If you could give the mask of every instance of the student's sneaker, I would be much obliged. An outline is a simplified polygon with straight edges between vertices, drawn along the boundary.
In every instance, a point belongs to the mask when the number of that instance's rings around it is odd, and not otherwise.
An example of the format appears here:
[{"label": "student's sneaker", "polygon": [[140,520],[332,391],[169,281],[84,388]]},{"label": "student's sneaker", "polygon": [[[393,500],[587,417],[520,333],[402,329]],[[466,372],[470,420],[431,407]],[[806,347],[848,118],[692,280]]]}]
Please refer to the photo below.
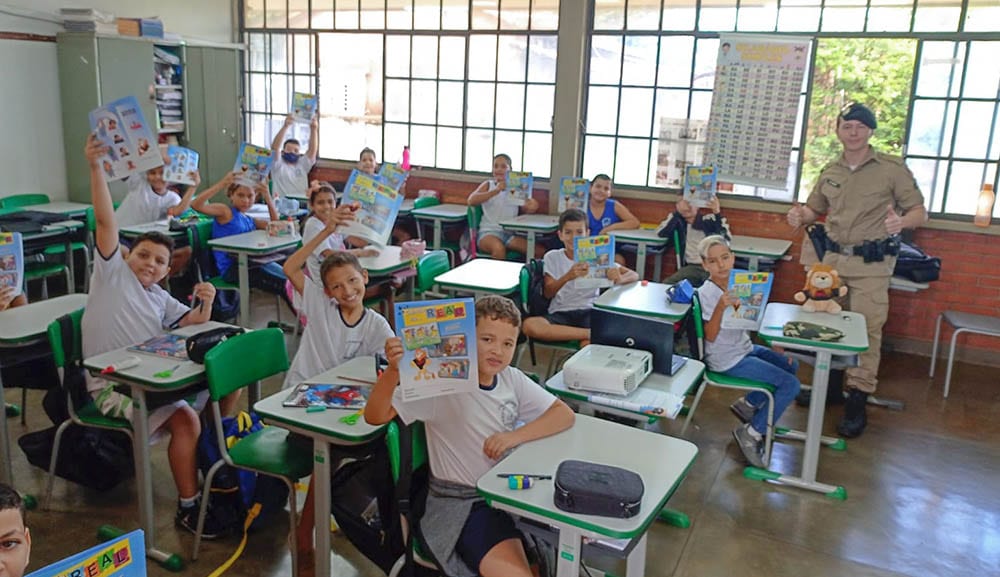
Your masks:
[{"label": "student's sneaker", "polygon": [[749,429],[749,425],[742,425],[734,429],[732,434],[738,446],[746,460],[751,466],[762,468],[767,468],[763,462],[762,445],[762,439],[758,439],[753,436]]},{"label": "student's sneaker", "polygon": [[742,397],[730,405],[730,409],[737,418],[744,424],[749,423],[753,418],[758,408],[747,401],[746,397]]},{"label": "student's sneaker", "polygon": [[[183,528],[194,534],[196,534],[200,503],[199,501],[194,504],[186,507],[179,505],[175,517],[175,524],[179,527]],[[209,540],[215,539],[220,537],[225,533],[224,529],[209,509],[206,514],[205,520],[202,532],[202,539]]]}]

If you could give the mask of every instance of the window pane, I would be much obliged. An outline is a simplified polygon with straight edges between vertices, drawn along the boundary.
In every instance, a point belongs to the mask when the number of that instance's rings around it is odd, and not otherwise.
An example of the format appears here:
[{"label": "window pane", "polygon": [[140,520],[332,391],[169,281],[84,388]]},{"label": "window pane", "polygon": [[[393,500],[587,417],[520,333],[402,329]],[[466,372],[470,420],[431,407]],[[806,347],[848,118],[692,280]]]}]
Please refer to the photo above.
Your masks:
[{"label": "window pane", "polygon": [[778,15],[778,30],[784,32],[791,32],[806,31],[811,32],[818,31],[821,12],[817,1],[815,6],[789,6],[783,3]]},{"label": "window pane", "polygon": [[409,88],[410,82],[406,80],[388,79],[385,82],[385,120],[406,122],[409,118]]},{"label": "window pane", "polygon": [[469,26],[469,4],[468,0],[442,0],[442,28],[448,30],[468,30]]},{"label": "window pane", "polygon": [[411,61],[410,54],[410,37],[389,35],[385,38],[386,62],[386,75],[392,77],[410,77],[409,67]]},{"label": "window pane", "polygon": [[254,143],[261,143],[268,142],[268,133],[266,129],[266,116],[257,114],[248,114],[249,126],[249,131],[247,137],[249,142]]},{"label": "window pane", "polygon": [[691,93],[691,106],[689,118],[703,120],[708,120],[710,112],[712,93],[707,91],[695,91]]},{"label": "window pane", "polygon": [[269,45],[269,37],[265,34],[246,34],[247,40],[249,56],[248,61],[248,70],[255,71],[266,71],[266,66],[267,48]]},{"label": "window pane", "polygon": [[960,6],[941,6],[940,0],[918,0],[913,29],[915,31],[956,31],[958,27],[958,22],[960,15]]},{"label": "window pane", "polygon": [[668,118],[688,118],[688,108],[689,92],[686,90],[661,90],[656,90],[656,102],[655,113],[653,121],[653,135],[659,135],[661,119]]},{"label": "window pane", "polygon": [[614,156],[614,149],[615,139],[612,137],[606,137],[587,135],[584,140],[584,151],[583,174],[588,178],[600,173],[604,173],[612,175],[612,179],[615,180],[615,172],[612,163]]},{"label": "window pane", "polygon": [[244,15],[244,24],[246,28],[262,28],[264,25],[264,0],[246,0],[244,3],[245,8]]},{"label": "window pane", "polygon": [[871,7],[869,8],[867,28],[868,31],[908,31],[910,27],[912,1],[902,2],[898,0],[871,0]]},{"label": "window pane", "polygon": [[972,98],[985,98],[996,99],[1000,93],[1000,42],[987,42],[973,41],[970,46],[968,61],[968,73],[965,80],[964,96]]},{"label": "window pane", "polygon": [[384,29],[386,24],[385,4],[384,0],[361,0],[361,28],[366,29]]},{"label": "window pane", "polygon": [[527,85],[526,102],[526,111],[525,128],[531,130],[552,131],[552,123],[554,99],[554,86],[548,85]]},{"label": "window pane", "polygon": [[556,36],[542,35],[534,35],[529,38],[528,82],[555,82],[556,64],[556,57],[558,40]]},{"label": "window pane", "polygon": [[468,92],[467,121],[470,126],[492,127],[493,123],[494,113],[495,85],[491,83],[484,83],[470,82],[468,85]]},{"label": "window pane", "polygon": [[[382,63],[383,39],[382,34],[325,33],[318,36],[321,54],[357,54],[358,58],[326,58],[321,61],[319,80],[321,87],[319,109],[321,113],[321,132],[337,137],[321,139],[321,157],[356,160],[361,147],[369,146],[378,152],[382,151],[383,81]],[[407,109],[407,101],[401,103],[404,115]],[[405,63],[409,62],[408,49]],[[407,37],[398,37],[407,42]],[[404,67],[403,74],[407,75]]]},{"label": "window pane", "polygon": [[966,44],[961,42],[923,42],[916,93],[919,96],[958,96],[961,83],[963,65]]},{"label": "window pane", "polygon": [[440,40],[440,65],[439,78],[446,79],[464,80],[465,74],[465,38],[461,37],[442,37]]},{"label": "window pane", "polygon": [[975,213],[979,193],[984,181],[984,170],[986,166],[984,163],[962,162],[953,162],[951,166],[951,173],[948,179],[947,197],[944,208],[945,213],[971,215]]},{"label": "window pane", "polygon": [[623,29],[625,16],[624,9],[624,2],[595,2],[594,13],[594,30],[619,30]]},{"label": "window pane", "polygon": [[657,38],[646,36],[626,37],[625,44],[624,57],[622,75],[622,84],[629,85],[651,86],[655,83],[657,50]]},{"label": "window pane", "polygon": [[626,28],[629,30],[658,30],[660,23],[660,0],[632,0],[628,2],[626,17]]},{"label": "window pane", "polygon": [[732,31],[735,27],[737,13],[736,4],[736,0],[703,0],[701,4],[701,10],[699,18],[698,26],[700,30]]},{"label": "window pane", "polygon": [[[299,92],[311,94],[315,94],[315,90],[314,77],[310,75],[298,75],[293,77],[294,79],[294,83],[292,89],[295,92]],[[306,132],[308,132],[308,127],[306,124],[298,123],[302,126],[306,128]]]},{"label": "window pane", "polygon": [[269,111],[268,107],[270,99],[268,96],[267,82],[268,76],[264,74],[249,74],[249,82],[250,94],[249,109],[253,111],[262,112]]},{"label": "window pane", "polygon": [[620,79],[622,48],[622,36],[593,36],[591,42],[590,84],[618,84]]},{"label": "window pane", "polygon": [[527,36],[500,36],[499,41],[499,52],[497,58],[497,79],[501,81],[524,81],[527,61]]},{"label": "window pane", "polygon": [[693,88],[706,88],[710,89],[714,87],[714,83],[716,64],[718,57],[719,39],[698,39],[696,46],[696,50]]},{"label": "window pane", "polygon": [[[409,143],[411,154],[411,163],[418,166],[435,166],[436,138],[436,128],[432,126],[421,126],[413,125],[410,129],[410,139]],[[398,148],[401,162],[402,147]]]},{"label": "window pane", "polygon": [[526,30],[528,27],[530,16],[529,8],[530,2],[526,0],[501,0],[500,25],[500,29],[517,30]]},{"label": "window pane", "polygon": [[289,55],[289,49],[287,37],[281,34],[272,34],[271,39],[270,66],[270,71],[275,72],[289,72],[287,62]]},{"label": "window pane", "polygon": [[769,2],[761,2],[759,0],[748,2],[741,2],[738,14],[738,20],[737,29],[741,31],[774,31],[776,27],[777,11],[777,4]]},{"label": "window pane", "polygon": [[303,34],[297,34],[293,37],[294,51],[294,72],[301,74],[310,74],[315,73],[315,54],[311,35]]},{"label": "window pane", "polygon": [[549,177],[551,168],[551,156],[552,138],[551,134],[526,133],[524,137],[524,162],[523,169],[532,173],[535,177],[544,178]]},{"label": "window pane", "polygon": [[387,27],[390,29],[412,29],[412,9],[411,11],[412,0],[386,0],[386,13]]},{"label": "window pane", "polygon": [[440,0],[414,0],[414,29],[423,29],[436,30],[440,29],[440,17],[441,13]]},{"label": "window pane", "polygon": [[493,140],[493,130],[469,129],[466,132],[466,141],[465,170],[475,172],[484,172],[488,173],[492,171],[492,159],[494,155]]},{"label": "window pane", "polygon": [[[964,31],[974,31],[995,32],[997,29],[997,23],[1000,22],[1000,7],[995,0],[969,0],[967,9],[965,22],[963,27]],[[953,12],[958,12],[958,8],[953,8]],[[1000,202],[995,205],[1000,207]]]},{"label": "window pane", "polygon": [[860,31],[864,28],[866,12],[863,0],[827,0],[822,15],[822,31]]},{"label": "window pane", "polygon": [[271,89],[270,98],[271,100],[270,111],[283,116],[287,114],[290,109],[289,101],[290,93],[290,88],[287,76],[279,75],[273,75],[270,77]]},{"label": "window pane", "polygon": [[532,30],[558,30],[559,8],[559,0],[532,0],[531,24],[530,25]]},{"label": "window pane", "polygon": [[523,170],[523,155],[522,151],[523,145],[523,133],[512,131],[505,131],[497,130],[495,133],[494,154],[504,153],[512,157],[512,170]]},{"label": "window pane", "polygon": [[437,140],[436,159],[434,165],[438,168],[461,170],[462,166],[462,130],[458,128],[437,128]]},{"label": "window pane", "polygon": [[332,0],[328,0],[321,6],[314,6],[312,11],[310,24],[313,29],[329,30],[334,28],[334,6]]},{"label": "window pane", "polygon": [[615,166],[614,183],[620,184],[645,186],[647,184],[650,141],[645,139],[635,139],[619,138],[615,158]]},{"label": "window pane", "polygon": [[498,128],[510,128],[519,129],[523,128],[524,102],[524,85],[518,84],[497,84],[496,112],[496,122],[495,126]]},{"label": "window pane", "polygon": [[941,212],[943,204],[943,196],[947,166],[947,161],[943,161],[911,158],[905,162],[913,174],[917,184],[924,196],[926,204],[931,212]]},{"label": "window pane", "polygon": [[956,131],[955,146],[952,156],[959,158],[985,159],[989,142],[989,135],[988,126],[994,115],[994,104],[990,102],[973,102],[965,101],[961,103]]},{"label": "window pane", "polygon": [[616,119],[618,111],[618,88],[610,87],[601,87],[591,86],[588,91],[586,125],[586,131],[590,134],[597,133],[614,135],[616,130]]},{"label": "window pane", "polygon": [[284,1],[276,2],[272,0],[266,4],[265,26],[273,28],[285,28],[287,25],[287,15],[286,4]]},{"label": "window pane", "polygon": [[[403,147],[410,144],[410,140],[409,127],[405,124],[396,124],[386,123],[384,133],[384,147],[383,154],[379,157],[382,162],[400,162]],[[410,153],[415,154],[415,150]],[[356,152],[355,157],[358,157]]]},{"label": "window pane", "polygon": [[661,37],[660,42],[660,56],[657,82],[659,86],[684,87],[690,86],[691,78],[692,57],[694,44],[694,38],[690,36],[677,36],[675,37]]},{"label": "window pane", "polygon": [[618,135],[650,137],[652,116],[653,89],[623,88],[621,94],[621,102],[619,114]]},{"label": "window pane", "polygon": [[464,84],[461,82],[440,82],[438,86],[438,123],[446,125],[461,126],[463,113],[465,109],[464,102]]},{"label": "window pane", "polygon": [[435,78],[437,74],[438,50],[437,37],[429,36],[414,36],[412,40],[412,55],[411,60],[412,72],[413,78]]},{"label": "window pane", "polygon": [[[494,30],[498,29],[499,21],[499,8],[498,4],[499,0],[478,0],[473,2],[472,11],[472,25],[473,29],[482,30]],[[487,170],[491,170],[491,165]]]},{"label": "window pane", "polygon": [[494,80],[496,76],[497,42],[497,37],[492,35],[474,35],[469,38],[469,80]]},{"label": "window pane", "polygon": [[[336,29],[357,29],[359,25],[358,0],[335,0],[336,4],[336,12],[334,22]],[[273,2],[268,2],[269,6]]]},{"label": "window pane", "polygon": [[412,81],[412,88],[410,121],[416,123],[434,124],[436,120],[437,92],[435,81]]}]

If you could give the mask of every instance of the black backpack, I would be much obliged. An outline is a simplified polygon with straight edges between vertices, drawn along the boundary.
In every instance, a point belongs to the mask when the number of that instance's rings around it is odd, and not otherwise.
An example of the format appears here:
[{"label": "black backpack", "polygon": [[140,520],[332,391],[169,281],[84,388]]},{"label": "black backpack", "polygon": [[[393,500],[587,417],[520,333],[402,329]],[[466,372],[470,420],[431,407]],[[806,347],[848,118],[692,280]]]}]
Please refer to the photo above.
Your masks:
[{"label": "black backpack", "polygon": [[[218,274],[214,258],[213,250],[206,244],[208,239],[201,239],[200,235],[210,228],[197,225],[186,227],[190,235],[194,261],[194,266],[197,272],[197,282],[202,282]],[[215,321],[222,322],[233,320],[238,316],[240,307],[240,296],[238,291],[228,290],[218,290],[213,303],[211,319]]]},{"label": "black backpack", "polygon": [[901,241],[894,271],[894,276],[900,276],[918,283],[925,283],[938,280],[940,275],[941,259],[929,256],[914,244]]},{"label": "black backpack", "polygon": [[547,314],[550,300],[544,296],[544,267],[543,260],[539,259],[531,259],[526,266],[529,275],[528,288],[525,305],[527,306],[527,312],[526,317],[537,316],[542,316]]}]

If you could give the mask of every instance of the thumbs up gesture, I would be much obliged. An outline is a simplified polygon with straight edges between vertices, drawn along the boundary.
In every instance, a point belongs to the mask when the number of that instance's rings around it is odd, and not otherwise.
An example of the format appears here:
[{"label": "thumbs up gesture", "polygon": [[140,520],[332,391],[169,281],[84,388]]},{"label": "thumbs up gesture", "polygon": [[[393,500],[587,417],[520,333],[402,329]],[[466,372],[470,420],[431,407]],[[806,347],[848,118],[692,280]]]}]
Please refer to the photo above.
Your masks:
[{"label": "thumbs up gesture", "polygon": [[794,202],[792,207],[788,212],[786,216],[786,220],[791,227],[796,228],[802,226],[804,219],[804,214],[803,207],[798,202]]},{"label": "thumbs up gesture", "polygon": [[888,207],[887,215],[884,222],[885,222],[886,231],[890,236],[898,234],[903,230],[903,220],[901,216],[895,212],[893,205],[891,203]]}]

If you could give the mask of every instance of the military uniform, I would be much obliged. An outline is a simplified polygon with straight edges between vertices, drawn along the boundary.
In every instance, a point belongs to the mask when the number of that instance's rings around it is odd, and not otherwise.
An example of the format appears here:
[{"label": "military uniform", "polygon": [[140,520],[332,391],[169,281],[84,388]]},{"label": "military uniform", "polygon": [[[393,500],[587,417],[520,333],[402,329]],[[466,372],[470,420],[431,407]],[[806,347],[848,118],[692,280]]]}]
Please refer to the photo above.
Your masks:
[{"label": "military uniform", "polygon": [[847,370],[847,387],[871,394],[876,389],[883,326],[887,318],[889,303],[888,289],[896,260],[895,256],[886,255],[882,261],[865,263],[863,257],[852,254],[852,248],[868,241],[880,241],[888,237],[884,223],[890,203],[899,214],[924,206],[924,200],[912,174],[900,158],[873,151],[866,161],[852,170],[842,156],[824,168],[806,204],[817,215],[827,214],[826,229],[830,239],[840,245],[841,251],[827,251],[822,262],[837,270],[848,287],[847,309],[865,315],[869,341],[869,349],[860,355],[860,366]]}]

